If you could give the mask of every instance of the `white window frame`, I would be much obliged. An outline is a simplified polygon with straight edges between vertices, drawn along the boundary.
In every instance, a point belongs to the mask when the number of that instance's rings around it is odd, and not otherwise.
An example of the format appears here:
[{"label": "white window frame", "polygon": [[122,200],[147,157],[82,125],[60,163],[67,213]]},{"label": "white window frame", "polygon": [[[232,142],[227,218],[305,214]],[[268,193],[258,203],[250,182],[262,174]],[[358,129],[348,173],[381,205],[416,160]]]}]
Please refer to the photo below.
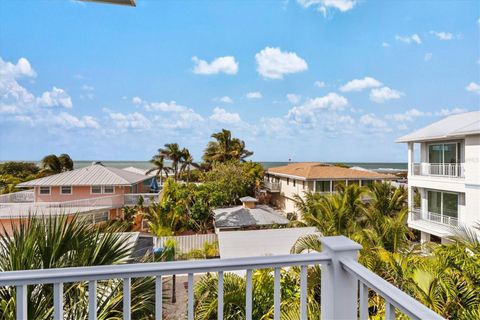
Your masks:
[{"label": "white window frame", "polygon": [[[90,189],[90,194],[101,194],[103,193],[103,189],[102,186],[96,185],[92,185]],[[93,192],[93,188],[96,188],[95,187],[100,189],[99,191],[101,192]]]},{"label": "white window frame", "polygon": [[[105,194],[114,194],[115,192],[115,186],[111,185],[106,185],[102,187],[102,192]],[[112,192],[106,192],[106,187],[110,187],[112,188]]]},{"label": "white window frame", "polygon": [[[72,195],[73,193],[73,187],[71,186],[60,186],[60,194],[63,195]],[[63,188],[65,187],[69,187],[70,188],[70,192],[68,193],[63,192]]]},{"label": "white window frame", "polygon": [[[51,187],[49,186],[40,186],[38,189],[38,194],[41,195],[51,195]],[[41,190],[43,188],[48,188],[48,193],[42,193]]]}]

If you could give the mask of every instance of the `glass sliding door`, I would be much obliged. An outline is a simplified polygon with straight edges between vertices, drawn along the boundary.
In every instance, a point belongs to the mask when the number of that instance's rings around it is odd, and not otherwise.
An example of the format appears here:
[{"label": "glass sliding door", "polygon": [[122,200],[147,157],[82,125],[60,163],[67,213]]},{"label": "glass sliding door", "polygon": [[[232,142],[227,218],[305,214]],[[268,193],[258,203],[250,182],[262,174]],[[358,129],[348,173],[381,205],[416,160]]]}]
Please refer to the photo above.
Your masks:
[{"label": "glass sliding door", "polygon": [[458,224],[457,217],[458,219],[458,194],[438,191],[428,191],[428,211],[427,213],[428,219],[437,222],[454,225]]},{"label": "glass sliding door", "polygon": [[429,157],[428,159],[431,164],[433,163],[438,164],[443,162],[443,145],[441,144],[437,144],[433,145],[429,145]]},{"label": "glass sliding door", "polygon": [[315,181],[315,187],[316,192],[330,192],[331,190],[331,181]]}]

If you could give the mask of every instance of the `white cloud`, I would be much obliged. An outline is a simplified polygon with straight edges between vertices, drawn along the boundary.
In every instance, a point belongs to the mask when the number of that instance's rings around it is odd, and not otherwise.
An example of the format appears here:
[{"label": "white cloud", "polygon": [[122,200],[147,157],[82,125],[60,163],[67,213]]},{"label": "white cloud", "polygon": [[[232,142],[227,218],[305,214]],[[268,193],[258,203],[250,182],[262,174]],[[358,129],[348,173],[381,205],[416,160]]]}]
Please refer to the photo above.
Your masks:
[{"label": "white cloud", "polygon": [[241,118],[239,114],[237,113],[232,113],[228,112],[224,109],[220,108],[216,107],[218,108],[214,108],[213,113],[209,118],[213,120],[222,123],[233,124],[241,122]]},{"label": "white cloud", "polygon": [[255,55],[257,66],[257,72],[265,78],[270,79],[283,79],[284,74],[290,74],[304,71],[308,69],[306,61],[293,52],[283,52],[278,48],[266,47]]},{"label": "white cloud", "polygon": [[344,85],[340,87],[340,91],[345,92],[356,91],[360,91],[367,88],[378,87],[382,85],[383,84],[379,81],[371,77],[366,77],[362,79],[355,79],[348,82]]},{"label": "white cloud", "polygon": [[22,57],[18,60],[16,64],[10,62],[6,62],[0,57],[0,76],[3,77],[17,79],[15,78],[28,77],[36,77],[36,73],[31,66],[28,60]]},{"label": "white cloud", "polygon": [[326,86],[325,82],[321,81],[315,81],[314,83],[314,87],[315,86],[319,88],[322,88]]},{"label": "white cloud", "polygon": [[37,102],[40,106],[44,106],[49,107],[59,106],[67,108],[72,108],[73,104],[71,98],[64,89],[58,88],[54,86],[51,91],[43,92],[42,96],[37,98]]},{"label": "white cloud", "polygon": [[150,112],[157,113],[153,117],[156,126],[160,128],[171,129],[184,129],[193,127],[200,123],[204,121],[203,117],[192,109],[185,106],[179,105],[174,101],[169,102],[155,102],[149,103],[144,106],[145,110]]},{"label": "white cloud", "polygon": [[371,113],[370,114],[366,114],[361,116],[359,120],[360,122],[368,131],[373,132],[387,132],[391,131],[391,127],[390,129],[387,124],[384,120],[382,120],[375,116],[375,114]]},{"label": "white cloud", "polygon": [[230,104],[232,104],[234,102],[233,99],[228,96],[222,96],[224,97],[214,98],[214,101]]},{"label": "white cloud", "polygon": [[68,129],[77,128],[91,128],[98,129],[100,126],[96,119],[91,116],[84,116],[79,118],[70,114],[66,112],[61,112],[60,114],[49,117],[53,124],[59,125],[64,127]]},{"label": "white cloud", "polygon": [[466,87],[465,90],[472,92],[479,93],[480,93],[480,84],[474,82],[470,82]]},{"label": "white cloud", "polygon": [[447,116],[455,114],[463,113],[468,111],[467,109],[455,107],[456,108],[450,109],[442,109],[434,114],[436,114],[438,116]]},{"label": "white cloud", "polygon": [[325,16],[328,10],[329,9],[335,9],[344,12],[348,11],[354,8],[357,2],[356,0],[296,0],[303,8],[315,7],[320,12],[322,12]]},{"label": "white cloud", "polygon": [[106,112],[116,128],[121,130],[132,129],[136,131],[146,131],[152,128],[152,124],[150,120],[142,114],[138,112],[131,113],[125,114],[118,112],[114,112],[104,108],[104,112]]},{"label": "white cloud", "polygon": [[402,93],[402,92],[392,89],[388,87],[384,87],[380,88],[376,88],[371,90],[369,95],[370,99],[371,100],[378,103],[383,103],[386,101],[394,99],[398,99],[405,94]]},{"label": "white cloud", "polygon": [[246,94],[246,98],[251,99],[261,99],[262,97],[262,96],[261,92],[256,91],[254,92],[249,92]]},{"label": "white cloud", "polygon": [[420,44],[423,42],[418,34],[411,34],[413,35],[408,35],[404,36],[396,35],[395,38],[398,41],[403,42],[408,44],[413,43]]},{"label": "white cloud", "polygon": [[223,73],[231,75],[237,74],[239,66],[239,63],[235,61],[235,57],[231,56],[218,57],[209,63],[194,56],[192,60],[195,64],[193,71],[196,74],[210,75],[215,74]]},{"label": "white cloud", "polygon": [[448,32],[444,32],[430,31],[430,35],[431,34],[438,38],[437,39],[445,41],[446,40],[450,40],[454,39],[454,35],[453,34]]},{"label": "white cloud", "polygon": [[301,96],[296,94],[287,94],[286,97],[289,102],[293,104],[296,104],[300,102],[301,98]]},{"label": "white cloud", "polygon": [[424,56],[424,60],[426,61],[430,61],[433,55],[432,53],[426,53]]},{"label": "white cloud", "polygon": [[387,115],[386,118],[389,119],[399,122],[412,121],[416,118],[424,116],[429,116],[433,115],[430,112],[426,112],[413,108],[403,113],[399,113],[390,115]]},{"label": "white cloud", "polygon": [[382,42],[381,46],[382,44],[382,48],[383,46],[385,48],[390,47],[389,43],[385,42]]},{"label": "white cloud", "polygon": [[136,96],[132,98],[132,102],[134,105],[138,105],[142,104],[142,99],[140,97]]}]

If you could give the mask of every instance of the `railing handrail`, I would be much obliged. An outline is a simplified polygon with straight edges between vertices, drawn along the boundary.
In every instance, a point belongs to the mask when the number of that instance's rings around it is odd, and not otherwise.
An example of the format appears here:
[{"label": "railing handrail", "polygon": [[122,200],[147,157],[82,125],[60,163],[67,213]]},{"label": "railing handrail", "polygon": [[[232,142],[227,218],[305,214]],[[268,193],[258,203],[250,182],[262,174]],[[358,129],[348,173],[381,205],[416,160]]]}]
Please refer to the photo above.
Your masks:
[{"label": "railing handrail", "polygon": [[465,162],[451,163],[437,163],[421,162],[419,163],[413,163],[413,170],[411,173],[412,175],[429,176],[451,177],[455,177],[462,178],[465,176]]},{"label": "railing handrail", "polygon": [[359,263],[351,259],[340,259],[340,262],[346,270],[355,276],[361,282],[367,285],[367,286],[375,291],[382,297],[391,304],[411,318],[416,319],[428,319],[432,320],[439,319],[445,319],[412,297],[390,283]]},{"label": "railing handrail", "polygon": [[103,200],[116,199],[123,199],[123,194],[112,194],[114,195],[95,197],[87,198],[72,200],[56,202],[35,202],[35,205],[37,205],[49,207],[62,207],[70,205],[88,202],[94,203],[90,206],[95,206],[95,202],[98,202]]},{"label": "railing handrail", "polygon": [[134,278],[152,276],[195,273],[199,273],[221,271],[248,270],[292,266],[312,265],[331,262],[331,257],[326,253],[310,253],[308,254],[298,254],[221,259],[144,263],[101,266],[76,267],[66,268],[44,269],[14,271],[0,272],[0,286],[10,286],[44,284],[49,284],[61,282],[73,282],[110,279],[115,278]]}]

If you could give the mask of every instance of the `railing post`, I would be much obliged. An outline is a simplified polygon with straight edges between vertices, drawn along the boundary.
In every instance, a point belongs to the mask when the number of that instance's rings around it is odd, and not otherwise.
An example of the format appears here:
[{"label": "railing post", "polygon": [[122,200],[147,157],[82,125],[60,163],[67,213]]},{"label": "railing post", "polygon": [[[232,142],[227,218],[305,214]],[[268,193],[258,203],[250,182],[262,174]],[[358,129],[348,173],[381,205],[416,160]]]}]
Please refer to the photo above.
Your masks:
[{"label": "railing post", "polygon": [[341,266],[340,259],[351,259],[356,261],[358,258],[358,252],[362,247],[361,245],[344,236],[334,236],[321,238],[322,250],[331,256],[331,263],[321,264],[321,319],[327,319],[331,320],[340,319],[357,319],[357,308],[358,280]]}]

